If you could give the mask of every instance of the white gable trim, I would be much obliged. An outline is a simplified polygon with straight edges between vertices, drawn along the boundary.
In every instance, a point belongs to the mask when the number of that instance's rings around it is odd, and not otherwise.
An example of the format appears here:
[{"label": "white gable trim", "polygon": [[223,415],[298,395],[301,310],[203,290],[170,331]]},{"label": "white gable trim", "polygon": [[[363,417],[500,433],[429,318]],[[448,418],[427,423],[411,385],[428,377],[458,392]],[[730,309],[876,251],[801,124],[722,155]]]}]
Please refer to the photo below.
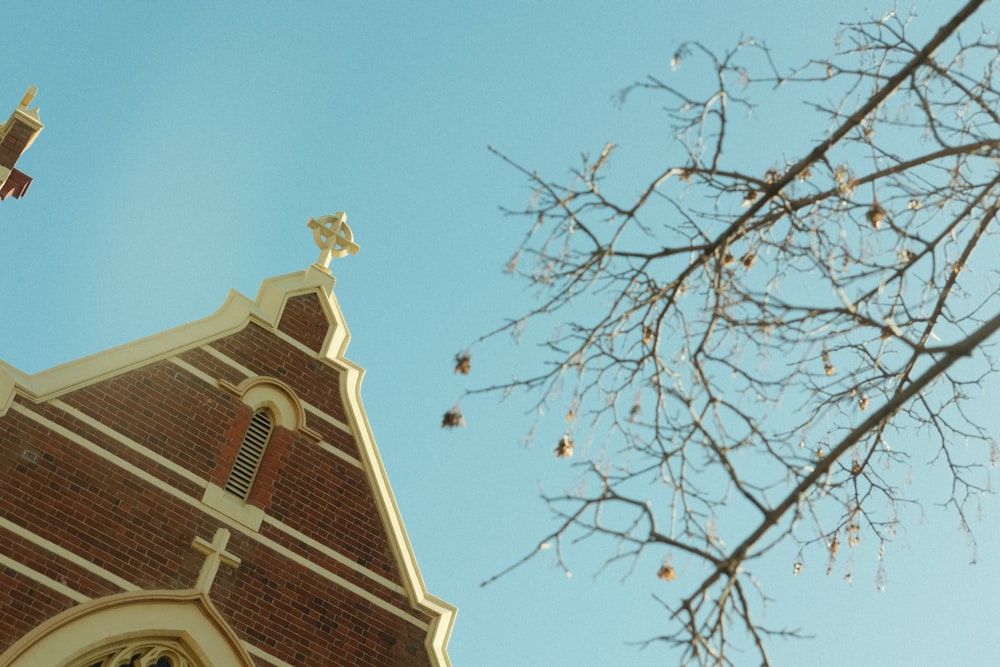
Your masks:
[{"label": "white gable trim", "polygon": [[350,430],[357,436],[361,462],[372,489],[383,524],[386,528],[412,606],[434,617],[425,642],[433,663],[439,667],[451,666],[446,647],[458,609],[427,592],[401,518],[361,400],[360,391],[363,369],[343,357],[351,336],[333,292],[334,278],[314,265],[307,270],[264,280],[254,301],[232,290],[222,305],[212,316],[29,376],[0,360],[0,416],[4,416],[17,394],[35,402],[42,402],[160,360],[166,359],[240,331],[254,320],[287,340],[276,328],[288,298],[315,292],[332,324],[320,353],[308,352],[341,371],[341,391],[346,403]]},{"label": "white gable trim", "polygon": [[333,277],[310,266],[306,271],[272,278],[263,282],[254,302],[232,289],[222,306],[209,317],[30,375],[26,374],[0,360],[0,417],[8,410],[15,392],[40,402],[166,358],[240,331],[251,321],[256,321],[287,339],[276,329],[287,298],[316,291],[327,298],[320,299],[335,324],[319,357],[338,366],[350,338],[339,307],[332,293]]}]

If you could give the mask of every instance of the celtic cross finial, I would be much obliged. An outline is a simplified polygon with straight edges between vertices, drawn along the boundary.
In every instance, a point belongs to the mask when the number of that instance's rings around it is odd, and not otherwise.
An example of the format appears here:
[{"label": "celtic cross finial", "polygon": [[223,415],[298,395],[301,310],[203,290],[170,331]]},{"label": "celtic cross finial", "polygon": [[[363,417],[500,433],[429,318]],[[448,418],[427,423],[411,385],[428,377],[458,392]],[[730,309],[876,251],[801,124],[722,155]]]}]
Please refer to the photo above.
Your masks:
[{"label": "celtic cross finial", "polygon": [[317,264],[329,273],[329,263],[333,257],[342,257],[348,254],[357,254],[359,247],[353,240],[353,234],[346,222],[346,215],[343,211],[333,215],[322,216],[317,219],[310,219],[308,225],[313,231],[313,236],[317,246],[322,250]]}]

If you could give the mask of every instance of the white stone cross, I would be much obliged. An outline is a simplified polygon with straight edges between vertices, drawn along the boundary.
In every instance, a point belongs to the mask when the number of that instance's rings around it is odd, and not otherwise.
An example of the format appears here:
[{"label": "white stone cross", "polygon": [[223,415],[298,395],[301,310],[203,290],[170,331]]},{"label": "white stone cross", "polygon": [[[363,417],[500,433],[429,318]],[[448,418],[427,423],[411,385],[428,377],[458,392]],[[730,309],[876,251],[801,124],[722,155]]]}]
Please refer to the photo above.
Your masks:
[{"label": "white stone cross", "polygon": [[320,257],[317,264],[328,271],[329,263],[333,257],[343,257],[348,254],[357,254],[359,247],[353,240],[353,233],[346,223],[346,213],[338,212],[332,216],[322,216],[317,219],[310,219],[308,225],[313,231],[314,240],[321,251]]},{"label": "white stone cross", "polygon": [[220,566],[224,565],[234,569],[239,567],[241,559],[225,550],[230,537],[230,532],[224,528],[218,528],[211,543],[200,537],[195,538],[192,545],[195,550],[206,557],[201,569],[196,587],[200,591],[207,596]]}]

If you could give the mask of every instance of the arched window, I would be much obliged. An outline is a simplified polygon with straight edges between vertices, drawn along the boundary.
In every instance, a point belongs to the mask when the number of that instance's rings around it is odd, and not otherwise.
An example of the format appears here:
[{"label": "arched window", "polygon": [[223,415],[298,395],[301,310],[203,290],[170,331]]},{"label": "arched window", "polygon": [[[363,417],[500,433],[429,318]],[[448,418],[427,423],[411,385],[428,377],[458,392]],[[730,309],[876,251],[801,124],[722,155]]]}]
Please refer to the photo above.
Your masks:
[{"label": "arched window", "polygon": [[[255,531],[260,529],[269,500],[269,492],[262,489],[260,494],[252,494],[254,481],[264,463],[266,447],[287,447],[291,439],[288,432],[280,439],[273,433],[278,427],[305,436],[315,442],[322,440],[322,436],[306,426],[304,408],[292,389],[280,381],[269,377],[251,377],[236,386],[224,380],[217,381],[220,387],[238,397],[243,404],[253,411],[251,421],[236,455],[235,463],[230,464],[233,444],[232,438],[239,433],[228,432],[225,450],[216,460],[225,468],[213,472],[212,478],[206,486],[202,498],[203,503]],[[269,470],[273,475],[280,467],[280,461],[275,460]],[[227,475],[225,482],[220,475]],[[250,504],[251,495],[255,504]]]},{"label": "arched window", "polygon": [[135,591],[98,598],[76,605],[47,620],[0,653],[0,666],[11,667],[253,667],[256,663],[243,647],[240,640],[202,591],[185,590],[181,591]]},{"label": "arched window", "polygon": [[267,408],[261,408],[254,412],[226,484],[225,490],[243,500],[247,499],[254,480],[259,469],[267,445],[274,427],[274,421],[271,411]]},{"label": "arched window", "polygon": [[102,649],[97,655],[91,654],[87,659],[80,663],[80,667],[196,667],[194,662],[189,659],[181,647],[174,642],[140,643],[120,645],[112,648]]}]

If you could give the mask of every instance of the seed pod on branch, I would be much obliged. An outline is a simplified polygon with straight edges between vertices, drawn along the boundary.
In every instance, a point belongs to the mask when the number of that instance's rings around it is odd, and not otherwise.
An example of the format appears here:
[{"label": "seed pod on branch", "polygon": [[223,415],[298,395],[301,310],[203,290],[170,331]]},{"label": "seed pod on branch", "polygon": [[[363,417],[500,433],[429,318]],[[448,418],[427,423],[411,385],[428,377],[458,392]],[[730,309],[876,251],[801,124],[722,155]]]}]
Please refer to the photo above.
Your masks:
[{"label": "seed pod on branch", "polygon": [[866,214],[866,218],[873,227],[876,230],[880,229],[881,223],[885,219],[886,213],[885,209],[879,204],[877,197],[873,197],[873,202]]},{"label": "seed pod on branch", "polygon": [[557,458],[568,458],[572,456],[575,448],[574,442],[569,436],[569,434],[564,434],[557,444],[555,452]]},{"label": "seed pod on branch", "polygon": [[471,366],[471,354],[467,351],[455,355],[455,364],[454,371],[456,374],[460,373],[464,375],[470,374]]},{"label": "seed pod on branch", "polygon": [[[766,126],[781,140],[783,116],[749,126],[734,109],[749,101],[729,85],[766,50],[759,43],[706,58],[714,77],[694,94],[653,77],[634,87],[667,98],[667,125],[680,150],[637,183],[605,181],[599,193],[586,169],[571,183],[521,168],[535,197],[523,211],[522,274],[546,276],[536,286],[540,302],[508,316],[495,332],[519,333],[528,319],[544,325],[534,332],[545,359],[517,379],[502,379],[484,389],[505,397],[523,390],[540,422],[572,395],[574,425],[586,413],[589,448],[576,454],[583,479],[569,492],[545,496],[560,526],[546,541],[602,552],[608,564],[645,559],[650,547],[668,545],[684,554],[690,590],[670,590],[671,628],[660,640],[687,652],[665,662],[711,665],[749,662],[740,651],[756,645],[755,664],[768,663],[763,646],[778,632],[757,614],[768,597],[750,571],[784,535],[800,545],[795,573],[813,550],[833,560],[841,539],[862,555],[904,520],[896,509],[919,500],[899,462],[937,448],[949,502],[960,516],[986,487],[977,470],[1000,459],[985,426],[966,409],[972,385],[1000,382],[1000,354],[984,342],[1000,330],[1000,295],[977,279],[995,274],[1000,146],[1000,79],[996,37],[979,32],[977,18],[968,23],[968,40],[955,33],[982,2],[971,0],[922,47],[904,39],[910,20],[892,15],[848,27],[844,42],[855,46],[786,75],[831,102],[806,105],[821,115],[824,129],[808,145],[781,146],[773,155],[809,151],[801,160],[760,173],[760,155],[734,148]],[[913,433],[891,449],[883,443],[886,430]],[[677,575],[666,561],[651,572],[667,582]],[[628,397],[643,391],[642,419]],[[551,224],[532,228],[540,210]],[[562,459],[569,448],[561,440],[555,454]],[[972,355],[977,361],[962,368],[957,362]],[[758,80],[779,75],[769,66]]]},{"label": "seed pod on branch", "polygon": [[457,404],[443,415],[441,426],[443,428],[454,428],[460,426],[464,427],[466,423],[463,415]]}]

